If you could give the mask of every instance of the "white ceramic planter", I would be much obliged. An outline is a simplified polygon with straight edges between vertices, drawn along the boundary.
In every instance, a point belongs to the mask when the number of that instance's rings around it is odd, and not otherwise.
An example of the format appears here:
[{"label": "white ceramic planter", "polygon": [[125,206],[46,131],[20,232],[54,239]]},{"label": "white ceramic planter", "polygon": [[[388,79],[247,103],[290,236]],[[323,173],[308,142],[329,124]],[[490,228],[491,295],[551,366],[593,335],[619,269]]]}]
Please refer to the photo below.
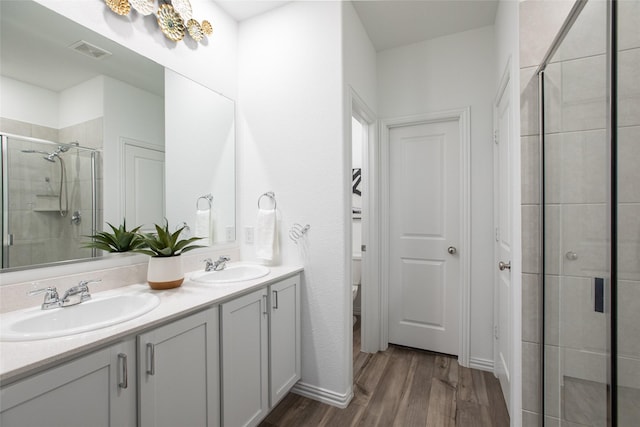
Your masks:
[{"label": "white ceramic planter", "polygon": [[148,267],[147,279],[149,286],[153,289],[169,289],[179,287],[183,283],[184,279],[183,265],[181,256],[175,256],[171,257],[150,257]]}]

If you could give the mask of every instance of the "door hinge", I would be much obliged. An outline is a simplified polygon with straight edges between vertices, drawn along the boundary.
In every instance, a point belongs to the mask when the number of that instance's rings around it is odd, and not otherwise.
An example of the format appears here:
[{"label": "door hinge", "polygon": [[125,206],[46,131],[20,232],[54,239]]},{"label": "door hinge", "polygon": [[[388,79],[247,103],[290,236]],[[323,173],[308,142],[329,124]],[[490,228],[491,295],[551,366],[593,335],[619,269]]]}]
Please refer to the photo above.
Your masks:
[{"label": "door hinge", "polygon": [[499,132],[498,130],[494,130],[493,139],[494,139],[494,143],[497,144],[499,143]]},{"label": "door hinge", "polygon": [[496,325],[494,325],[494,337],[496,340],[499,339],[499,335],[498,326]]},{"label": "door hinge", "polygon": [[498,242],[500,241],[500,231],[498,227],[496,227],[495,230],[495,241]]}]

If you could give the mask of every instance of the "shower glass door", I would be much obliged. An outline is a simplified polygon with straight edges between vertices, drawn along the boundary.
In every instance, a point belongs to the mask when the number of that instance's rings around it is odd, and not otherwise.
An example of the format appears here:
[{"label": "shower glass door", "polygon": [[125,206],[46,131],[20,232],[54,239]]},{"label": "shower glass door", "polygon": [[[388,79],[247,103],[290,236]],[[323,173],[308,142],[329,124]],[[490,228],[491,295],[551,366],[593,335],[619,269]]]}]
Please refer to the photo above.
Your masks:
[{"label": "shower glass door", "polygon": [[617,154],[616,158],[617,178],[617,290],[616,343],[617,355],[616,359],[617,383],[616,392],[617,421],[619,426],[633,426],[640,425],[640,166],[640,0],[617,1],[617,96]]},{"label": "shower glass door", "polygon": [[608,1],[588,1],[550,59],[542,75],[544,106],[543,122],[544,182],[544,353],[543,357],[545,425],[607,426],[610,418],[610,341],[611,235],[610,231],[611,193],[610,141],[608,128],[607,15]]},{"label": "shower glass door", "polygon": [[88,240],[85,236],[93,234],[100,213],[96,210],[96,181],[97,151],[72,144],[62,144],[31,138],[2,135],[2,268],[15,268],[92,257],[94,250],[81,247]]}]

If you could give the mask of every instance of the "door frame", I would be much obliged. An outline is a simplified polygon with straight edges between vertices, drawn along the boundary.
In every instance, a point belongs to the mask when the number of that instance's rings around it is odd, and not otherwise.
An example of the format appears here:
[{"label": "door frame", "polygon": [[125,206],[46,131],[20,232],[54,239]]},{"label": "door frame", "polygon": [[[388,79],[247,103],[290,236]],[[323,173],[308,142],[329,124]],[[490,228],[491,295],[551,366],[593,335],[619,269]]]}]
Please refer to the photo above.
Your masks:
[{"label": "door frame", "polygon": [[460,262],[459,323],[459,346],[458,363],[462,366],[468,367],[470,362],[470,269],[471,265],[470,240],[471,201],[470,196],[470,107],[402,117],[382,119],[380,129],[380,162],[380,249],[381,287],[380,303],[381,309],[380,330],[382,350],[387,349],[389,342],[388,322],[389,314],[389,266],[390,222],[389,202],[390,198],[389,189],[390,169],[389,165],[390,155],[390,132],[392,128],[457,120],[460,140],[460,183],[461,187],[460,200],[461,213],[459,250]]},{"label": "door frame", "polygon": [[[355,117],[363,124],[363,130],[366,134],[366,144],[363,144],[363,161],[362,180],[363,213],[362,220],[362,244],[366,246],[366,255],[363,255],[361,263],[362,268],[361,281],[367,285],[361,287],[361,352],[374,353],[382,349],[379,323],[381,307],[380,302],[380,269],[379,254],[380,250],[379,227],[379,165],[378,122],[375,114],[350,85],[347,92],[349,97],[350,113],[348,120],[348,135],[351,142],[351,117]],[[348,292],[348,300],[352,311],[351,297],[351,280],[352,236],[350,235],[347,252],[348,256],[349,284],[346,288]],[[352,165],[351,154],[351,146],[348,150],[349,164]],[[348,317],[348,324],[351,325],[352,313]],[[349,191],[349,206],[351,206],[351,195]],[[349,213],[349,224],[353,221]],[[353,340],[348,341],[352,344]]]},{"label": "door frame", "polygon": [[[119,139],[118,147],[119,151],[118,155],[120,160],[118,164],[119,169],[118,174],[120,178],[118,201],[120,205],[118,209],[120,213],[120,218],[125,218],[126,198],[126,180],[121,178],[125,176],[126,170],[126,151],[127,146],[136,147],[148,150],[155,151],[165,154],[164,146],[160,146],[144,141],[134,139],[129,137],[121,136]],[[166,203],[166,193],[165,195],[165,205]],[[166,205],[165,207],[165,217],[166,215]],[[165,177],[165,183],[166,181],[166,175]]]}]

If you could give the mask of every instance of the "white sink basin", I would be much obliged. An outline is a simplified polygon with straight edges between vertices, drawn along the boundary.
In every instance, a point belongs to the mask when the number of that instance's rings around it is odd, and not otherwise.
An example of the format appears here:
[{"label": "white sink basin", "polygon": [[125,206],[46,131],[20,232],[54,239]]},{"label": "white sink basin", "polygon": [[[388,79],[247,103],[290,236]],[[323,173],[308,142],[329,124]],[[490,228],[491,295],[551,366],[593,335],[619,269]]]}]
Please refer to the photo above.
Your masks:
[{"label": "white sink basin", "polygon": [[261,265],[251,264],[240,264],[236,265],[228,265],[225,269],[218,271],[203,271],[195,273],[191,275],[191,280],[202,283],[211,283],[209,284],[236,282],[259,278],[269,274],[270,270],[269,268]]},{"label": "white sink basin", "polygon": [[23,341],[44,339],[71,335],[106,327],[139,317],[155,308],[161,302],[156,295],[141,292],[139,293],[118,294],[103,297],[93,296],[91,300],[73,306],[44,310],[39,307],[16,311],[0,316],[0,341]]}]

